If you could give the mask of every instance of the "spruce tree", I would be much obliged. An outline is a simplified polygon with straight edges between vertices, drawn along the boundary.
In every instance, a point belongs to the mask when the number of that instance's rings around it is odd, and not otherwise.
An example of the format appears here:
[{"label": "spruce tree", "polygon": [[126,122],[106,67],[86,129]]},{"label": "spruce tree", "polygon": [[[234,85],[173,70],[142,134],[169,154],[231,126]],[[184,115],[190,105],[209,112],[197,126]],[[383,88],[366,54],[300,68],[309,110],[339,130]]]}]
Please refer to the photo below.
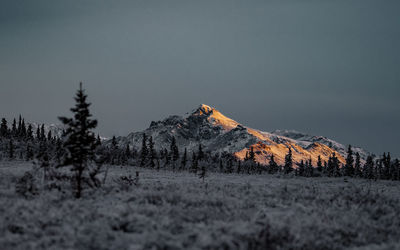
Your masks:
[{"label": "spruce tree", "polygon": [[308,169],[307,173],[308,178],[309,177],[313,177],[314,175],[314,168],[312,164],[312,160],[310,156],[310,160],[309,158],[308,162],[307,171]]},{"label": "spruce tree", "polygon": [[377,159],[375,163],[374,176],[374,178],[375,180],[383,178],[382,177],[382,159]]},{"label": "spruce tree", "polygon": [[303,160],[302,159],[298,165],[297,174],[300,176],[305,176],[305,165]]},{"label": "spruce tree", "polygon": [[205,156],[203,151],[202,146],[203,145],[199,144],[197,156],[197,158],[199,161],[204,160],[204,156]]},{"label": "spruce tree", "polygon": [[47,135],[47,139],[50,143],[51,142],[53,138],[51,130],[49,130]]},{"label": "spruce tree", "polygon": [[400,180],[400,163],[399,159],[396,159],[393,164],[393,168],[392,179],[395,180]]},{"label": "spruce tree", "polygon": [[[120,164],[119,149],[118,143],[115,136],[113,136],[111,142],[111,149],[109,154],[109,158],[111,165],[118,165]],[[97,142],[96,143],[97,145]]]},{"label": "spruce tree", "polygon": [[278,170],[278,165],[275,161],[274,158],[274,154],[271,154],[269,162],[269,173],[272,174],[277,172]]},{"label": "spruce tree", "polygon": [[348,148],[347,152],[346,163],[344,169],[344,175],[347,176],[353,176],[354,172],[354,162],[353,153],[351,145],[349,145]]},{"label": "spruce tree", "polygon": [[101,139],[99,135],[100,134],[97,135],[96,144],[99,146],[101,146],[102,142],[101,144]]},{"label": "spruce tree", "polygon": [[116,150],[118,149],[118,143],[115,136],[113,136],[111,142],[112,148]]},{"label": "spruce tree", "polygon": [[165,166],[168,166],[170,164],[170,160],[171,160],[170,154],[169,154],[167,149],[164,149],[164,154],[165,162]]},{"label": "spruce tree", "polygon": [[19,115],[18,126],[17,127],[16,134],[17,136],[21,136],[22,121],[22,119],[21,115]]},{"label": "spruce tree", "polygon": [[12,125],[11,132],[12,136],[16,136],[17,134],[17,128],[16,119],[14,118]]},{"label": "spruce tree", "polygon": [[175,165],[175,163],[179,158],[179,151],[177,146],[175,137],[172,137],[171,145],[170,146],[171,158],[174,163]]},{"label": "spruce tree", "polygon": [[328,161],[327,168],[328,176],[340,176],[339,170],[341,169],[339,167],[340,163],[337,157],[336,156],[335,152],[333,152],[331,157],[330,157]]},{"label": "spruce tree", "polygon": [[185,147],[184,152],[184,153],[181,160],[181,169],[185,169],[186,168],[187,160],[187,150]]},{"label": "spruce tree", "polygon": [[286,175],[287,174],[290,173],[293,169],[292,165],[293,167],[292,152],[290,146],[289,149],[288,153],[285,157],[284,171]]},{"label": "spruce tree", "polygon": [[27,138],[30,140],[34,139],[33,138],[33,129],[31,124],[28,125],[27,134]]},{"label": "spruce tree", "polygon": [[41,139],[40,128],[39,124],[36,130],[36,138],[39,142]]},{"label": "spruce tree", "polygon": [[126,144],[125,153],[125,157],[123,157],[127,160],[125,161],[129,161],[129,160],[131,156],[131,152],[129,143]]},{"label": "spruce tree", "polygon": [[248,157],[251,162],[255,162],[255,155],[253,145],[252,147],[251,145],[250,150]]},{"label": "spruce tree", "polygon": [[363,170],[363,174],[364,178],[371,179],[375,178],[374,177],[374,163],[373,158],[370,154],[367,158],[366,163],[364,165]]},{"label": "spruce tree", "polygon": [[8,130],[7,120],[4,118],[3,117],[1,122],[0,129],[0,136],[3,137],[7,137],[9,133]]},{"label": "spruce tree", "polygon": [[41,140],[46,140],[45,131],[44,123],[43,125],[42,123],[40,130],[40,136]]},{"label": "spruce tree", "polygon": [[97,120],[91,119],[91,115],[89,109],[90,103],[87,102],[87,96],[82,88],[82,83],[80,83],[80,87],[76,94],[75,98],[76,104],[71,110],[74,115],[72,118],[62,117],[59,118],[62,123],[66,126],[66,130],[63,145],[67,153],[65,160],[63,165],[72,165],[71,169],[75,174],[76,185],[75,198],[80,198],[82,194],[84,175],[86,171],[91,180],[97,185],[95,178],[96,172],[94,172],[89,169],[91,161],[95,160],[95,150],[97,146],[95,136],[92,130],[96,128],[97,124]]},{"label": "spruce tree", "polygon": [[156,151],[155,150],[154,146],[155,146],[152,136],[151,137],[150,135],[148,144],[149,148],[149,153],[150,167],[153,168],[155,167],[155,162],[157,159]]},{"label": "spruce tree", "polygon": [[146,166],[148,158],[148,153],[147,142],[146,144],[147,140],[147,137],[145,133],[143,133],[142,142],[141,154],[140,161],[140,165],[141,167]]},{"label": "spruce tree", "polygon": [[196,156],[195,152],[193,152],[192,157],[192,162],[191,169],[193,173],[197,173],[198,167],[198,158]]},{"label": "spruce tree", "polygon": [[23,119],[21,124],[20,135],[21,138],[25,138],[27,133],[26,125],[25,124],[25,120]]},{"label": "spruce tree", "polygon": [[354,167],[354,176],[359,177],[363,176],[362,175],[361,170],[361,162],[360,155],[358,152],[354,155],[356,156]]},{"label": "spruce tree", "polygon": [[386,153],[388,154],[384,154],[382,161],[383,166],[382,171],[382,179],[390,179],[391,173],[390,174],[391,162],[391,158],[390,153]]},{"label": "spruce tree", "polygon": [[391,180],[398,180],[398,175],[396,165],[396,161],[398,161],[398,159],[394,160],[392,163],[391,161],[390,168],[390,176]]},{"label": "spruce tree", "polygon": [[322,172],[322,166],[323,168],[322,163],[321,156],[319,155],[318,154],[317,166],[317,170],[320,172]]}]

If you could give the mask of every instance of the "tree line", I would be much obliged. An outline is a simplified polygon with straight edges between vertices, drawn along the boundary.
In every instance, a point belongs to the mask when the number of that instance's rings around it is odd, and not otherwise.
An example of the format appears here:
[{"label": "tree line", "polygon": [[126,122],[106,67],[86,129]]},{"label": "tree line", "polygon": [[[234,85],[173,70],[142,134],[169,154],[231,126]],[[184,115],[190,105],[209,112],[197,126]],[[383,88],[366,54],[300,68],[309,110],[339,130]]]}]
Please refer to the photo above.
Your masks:
[{"label": "tree line", "polygon": [[115,136],[108,142],[103,142],[98,134],[96,137],[93,131],[97,125],[97,121],[91,118],[87,96],[80,85],[75,97],[75,105],[71,110],[74,115],[70,118],[63,117],[59,118],[65,127],[60,136],[52,134],[50,129],[46,134],[44,125],[37,126],[36,131],[34,131],[32,124],[27,124],[21,116],[9,125],[6,119],[2,118],[0,126],[0,159],[16,160],[16,159],[29,161],[36,160],[41,167],[45,169],[49,176],[55,176],[53,169],[65,166],[71,166],[77,198],[81,196],[83,185],[96,186],[102,184],[96,177],[102,165],[125,165],[156,169],[157,170],[166,169],[174,171],[187,171],[198,174],[204,179],[206,172],[214,172],[244,174],[288,174],[307,177],[317,177],[321,176],[334,177],[344,176],[357,178],[393,180],[400,180],[400,164],[398,159],[392,160],[390,153],[384,153],[382,157],[377,158],[370,155],[362,165],[359,153],[354,153],[351,146],[348,147],[345,164],[341,164],[334,152],[327,161],[322,162],[320,155],[316,163],[311,160],[302,160],[298,163],[294,163],[290,146],[283,165],[276,164],[274,154],[270,155],[268,164],[257,163],[253,146],[250,148],[243,160],[238,159],[228,152],[216,153],[205,150],[200,143],[197,149],[190,152],[185,148],[180,150],[175,138],[171,136],[169,148],[155,149],[154,139],[144,133],[142,139],[141,148],[137,149],[128,144],[120,146]]}]

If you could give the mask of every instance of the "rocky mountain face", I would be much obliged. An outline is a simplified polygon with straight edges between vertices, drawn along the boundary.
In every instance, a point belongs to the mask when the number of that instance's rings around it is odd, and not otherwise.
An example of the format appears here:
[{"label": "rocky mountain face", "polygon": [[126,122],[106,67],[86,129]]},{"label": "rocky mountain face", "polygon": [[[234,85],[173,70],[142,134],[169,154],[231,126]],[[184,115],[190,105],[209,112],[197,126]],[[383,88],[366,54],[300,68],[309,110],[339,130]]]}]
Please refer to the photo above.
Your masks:
[{"label": "rocky mountain face", "polygon": [[[200,143],[206,151],[210,151],[214,153],[220,153],[224,152],[232,154],[240,159],[244,159],[252,146],[255,153],[256,161],[262,164],[267,164],[270,158],[271,154],[274,154],[276,162],[283,165],[285,156],[291,147],[294,162],[311,159],[315,165],[319,155],[323,161],[328,161],[329,157],[334,153],[338,156],[339,161],[345,163],[346,146],[322,136],[313,136],[304,134],[294,131],[286,131],[278,130],[271,132],[265,132],[247,127],[225,116],[215,108],[202,104],[192,112],[182,116],[171,116],[161,121],[155,122],[151,122],[150,127],[143,131],[132,133],[125,137],[121,137],[117,138],[119,144],[124,145],[128,144],[139,150],[141,146],[142,138],[144,133],[148,136],[152,136],[157,150],[168,148],[174,136],[181,151],[185,148],[189,151],[196,151]],[[368,153],[360,148],[354,148],[354,151],[360,153],[361,157],[365,159]]]}]

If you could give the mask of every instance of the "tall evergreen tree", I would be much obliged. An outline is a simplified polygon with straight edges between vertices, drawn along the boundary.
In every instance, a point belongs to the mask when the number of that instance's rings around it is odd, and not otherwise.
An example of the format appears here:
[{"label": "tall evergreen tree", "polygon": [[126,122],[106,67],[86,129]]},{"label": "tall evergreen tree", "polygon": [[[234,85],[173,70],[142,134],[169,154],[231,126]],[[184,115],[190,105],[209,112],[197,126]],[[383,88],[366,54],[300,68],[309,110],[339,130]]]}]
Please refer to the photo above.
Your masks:
[{"label": "tall evergreen tree", "polygon": [[285,157],[284,171],[286,175],[287,174],[289,173],[293,170],[293,166],[292,153],[290,146],[289,149],[288,153]]},{"label": "tall evergreen tree", "polygon": [[19,115],[18,124],[17,128],[16,133],[17,136],[21,136],[22,123],[22,119],[21,115]]},{"label": "tall evergreen tree", "polygon": [[305,176],[305,165],[303,160],[302,159],[298,165],[297,174],[300,176]]},{"label": "tall evergreen tree", "polygon": [[156,151],[155,150],[154,146],[155,146],[152,136],[151,137],[150,135],[148,144],[149,148],[149,155],[150,167],[153,168],[155,167],[155,162],[157,159]]},{"label": "tall evergreen tree", "polygon": [[45,128],[44,124],[42,124],[40,130],[40,139],[42,140],[46,140],[45,132]]},{"label": "tall evergreen tree", "polygon": [[335,152],[333,152],[331,157],[330,157],[328,161],[327,168],[328,176],[338,176],[339,174],[339,167],[340,163],[337,157],[336,156]]},{"label": "tall evergreen tree", "polygon": [[30,140],[34,139],[33,138],[33,129],[31,124],[28,125],[27,134],[27,138]]},{"label": "tall evergreen tree", "polygon": [[98,146],[101,146],[102,145],[100,136],[98,133],[97,137],[96,142]]},{"label": "tall evergreen tree", "polygon": [[95,176],[96,172],[92,172],[89,168],[91,161],[95,160],[95,150],[97,146],[95,136],[92,130],[96,128],[97,124],[97,120],[91,119],[91,115],[89,109],[90,103],[87,102],[87,96],[82,88],[82,83],[80,83],[80,87],[76,94],[75,99],[76,102],[75,107],[71,108],[72,113],[74,114],[73,118],[61,117],[59,118],[66,127],[66,132],[64,140],[64,147],[67,153],[64,165],[71,165],[73,166],[71,170],[75,173],[76,186],[76,190],[75,194],[76,198],[80,198],[82,193],[83,185],[82,187],[85,172],[87,172],[90,178],[96,186]]},{"label": "tall evergreen tree", "polygon": [[25,138],[27,133],[26,124],[25,126],[25,121],[26,120],[22,119],[21,127],[19,136],[22,138]]},{"label": "tall evergreen tree", "polygon": [[191,169],[193,173],[197,173],[198,167],[198,158],[196,156],[195,152],[193,152],[192,157],[192,162]]},{"label": "tall evergreen tree", "polygon": [[36,138],[37,140],[41,140],[40,128],[39,124],[36,130]]},{"label": "tall evergreen tree", "polygon": [[374,176],[375,179],[382,179],[383,175],[382,164],[382,159],[377,159],[375,163]]},{"label": "tall evergreen tree", "polygon": [[185,169],[186,168],[187,160],[187,150],[185,147],[184,152],[184,153],[181,160],[181,169]]},{"label": "tall evergreen tree", "polygon": [[400,163],[399,159],[395,159],[394,163],[393,161],[393,166],[392,179],[395,180],[400,180]]},{"label": "tall evergreen tree", "polygon": [[361,161],[360,157],[361,158],[359,153],[358,152],[354,155],[356,156],[354,167],[354,176],[358,177],[362,177],[361,166]]},{"label": "tall evergreen tree", "polygon": [[52,133],[51,130],[49,130],[47,135],[47,139],[48,141],[52,141],[53,139]]},{"label": "tall evergreen tree", "polygon": [[17,127],[16,120],[15,117],[12,124],[11,133],[13,136],[17,136]]},{"label": "tall evergreen tree", "polygon": [[131,152],[129,143],[126,144],[125,153],[125,159],[128,161],[129,160],[131,156]]},{"label": "tall evergreen tree", "polygon": [[179,158],[179,151],[177,146],[175,137],[172,137],[171,145],[170,146],[171,158],[175,165],[176,162]]},{"label": "tall evergreen tree", "polygon": [[317,166],[317,170],[320,172],[322,172],[322,166],[323,168],[321,157],[322,156],[318,155]]},{"label": "tall evergreen tree", "polygon": [[[120,160],[120,155],[118,143],[115,136],[113,136],[111,142],[111,148],[109,154],[109,158],[111,165],[119,165],[121,163]],[[97,142],[96,143],[97,145]]]},{"label": "tall evergreen tree", "polygon": [[271,154],[269,162],[269,173],[275,173],[277,172],[279,167],[278,168],[278,164],[275,162],[274,158],[274,154]]},{"label": "tall evergreen tree", "polygon": [[344,169],[344,175],[347,176],[353,176],[354,172],[354,162],[353,153],[351,145],[349,145],[348,148],[347,152],[346,163]]},{"label": "tall evergreen tree", "polygon": [[374,177],[374,163],[373,158],[370,154],[367,158],[366,163],[364,165],[363,170],[363,174],[364,178],[371,179],[375,178]]},{"label": "tall evergreen tree", "polygon": [[382,169],[382,179],[390,179],[391,175],[390,171],[391,165],[391,158],[390,153],[387,153],[386,155],[385,153],[382,159],[383,168]]},{"label": "tall evergreen tree", "polygon": [[142,142],[141,154],[140,159],[140,166],[144,167],[147,163],[148,157],[148,153],[147,142],[146,144],[147,140],[147,137],[145,133],[143,133]]},{"label": "tall evergreen tree", "polygon": [[3,117],[1,122],[0,129],[0,135],[1,137],[5,137],[8,136],[9,132],[8,129],[7,120],[4,118]]},{"label": "tall evergreen tree", "polygon": [[197,156],[197,160],[200,161],[204,160],[204,157],[205,155],[203,151],[202,146],[203,145],[199,144]]},{"label": "tall evergreen tree", "polygon": [[112,148],[116,150],[118,149],[118,143],[115,136],[113,136],[111,142]]},{"label": "tall evergreen tree", "polygon": [[314,174],[314,169],[312,165],[312,159],[310,158],[306,163],[306,167],[305,176],[308,177],[312,177]]},{"label": "tall evergreen tree", "polygon": [[393,180],[398,180],[398,174],[399,174],[397,170],[396,161],[397,163],[398,159],[395,159],[392,163],[391,161],[390,168],[390,178]]},{"label": "tall evergreen tree", "polygon": [[248,157],[251,162],[255,162],[255,155],[253,145],[252,147],[251,145],[250,150]]}]

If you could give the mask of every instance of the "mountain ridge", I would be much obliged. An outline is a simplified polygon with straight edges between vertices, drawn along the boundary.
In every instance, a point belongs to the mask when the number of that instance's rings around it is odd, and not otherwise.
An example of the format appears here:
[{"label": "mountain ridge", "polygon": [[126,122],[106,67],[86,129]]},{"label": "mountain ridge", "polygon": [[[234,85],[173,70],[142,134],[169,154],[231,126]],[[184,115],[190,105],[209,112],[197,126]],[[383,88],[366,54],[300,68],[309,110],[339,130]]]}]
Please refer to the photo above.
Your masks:
[{"label": "mountain ridge", "polygon": [[[172,138],[175,137],[177,144],[182,151],[184,147],[189,151],[196,151],[200,143],[206,150],[216,153],[228,153],[233,155],[237,158],[243,160],[252,146],[255,153],[255,160],[262,164],[268,164],[271,154],[274,154],[275,159],[278,164],[283,164],[285,156],[290,148],[292,149],[293,158],[294,162],[298,162],[311,159],[315,165],[319,155],[323,161],[327,161],[334,152],[341,163],[345,162],[346,148],[343,144],[322,136],[314,136],[302,133],[292,130],[277,130],[270,132],[266,132],[248,127],[224,115],[218,110],[206,104],[202,104],[191,112],[187,113],[183,116],[173,115],[157,122],[152,121],[149,127],[143,131],[130,133],[126,136],[118,137],[117,139],[118,143],[124,145],[128,144],[140,150],[143,133],[148,136],[152,136],[157,150],[168,149]],[[355,147],[354,151],[360,153],[362,159],[367,158],[368,152],[360,148]]]}]

